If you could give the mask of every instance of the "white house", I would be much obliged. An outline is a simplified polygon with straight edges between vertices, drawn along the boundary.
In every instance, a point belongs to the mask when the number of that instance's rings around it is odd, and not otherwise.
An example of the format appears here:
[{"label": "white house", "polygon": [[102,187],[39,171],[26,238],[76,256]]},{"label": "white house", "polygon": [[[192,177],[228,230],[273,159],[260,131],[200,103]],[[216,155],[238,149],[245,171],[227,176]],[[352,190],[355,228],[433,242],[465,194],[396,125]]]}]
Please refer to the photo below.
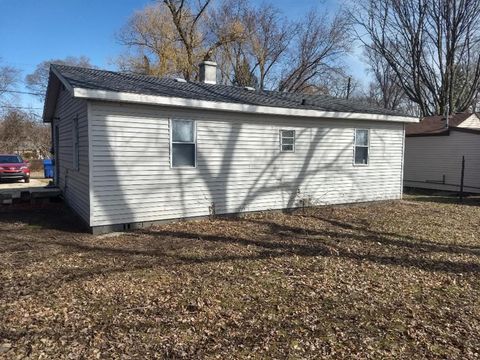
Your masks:
[{"label": "white house", "polygon": [[420,123],[406,125],[405,173],[405,186],[411,187],[452,191],[459,191],[462,177],[462,158],[465,157],[464,182],[464,192],[480,193],[480,120],[476,114],[468,113],[460,113],[449,116],[447,125],[447,118],[442,116],[432,116],[422,119]]},{"label": "white house", "polygon": [[160,78],[57,65],[51,67],[43,118],[52,124],[56,164],[56,183],[62,191],[66,201],[95,233],[144,226],[156,221],[241,212],[298,207],[304,204],[329,204],[359,202],[401,198],[403,178],[404,124],[419,120],[390,111],[368,107],[360,103],[323,96],[264,91],[216,84],[215,63],[206,62],[201,65],[199,82],[187,82],[181,79]]}]

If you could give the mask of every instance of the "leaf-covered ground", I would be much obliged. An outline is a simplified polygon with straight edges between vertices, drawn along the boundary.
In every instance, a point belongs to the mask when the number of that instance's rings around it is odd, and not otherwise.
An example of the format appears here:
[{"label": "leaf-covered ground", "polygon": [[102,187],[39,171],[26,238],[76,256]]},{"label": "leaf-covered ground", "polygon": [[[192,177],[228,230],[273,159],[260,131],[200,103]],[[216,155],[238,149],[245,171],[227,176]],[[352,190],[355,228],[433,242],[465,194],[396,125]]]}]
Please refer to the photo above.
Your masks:
[{"label": "leaf-covered ground", "polygon": [[403,201],[354,206],[317,208],[291,214],[269,213],[250,215],[240,219],[215,219],[163,225],[153,229],[121,234],[97,236],[82,233],[64,207],[34,210],[13,210],[0,212],[0,358],[69,359],[112,358],[218,358],[223,359],[258,358],[298,359],[315,358],[427,358],[474,359],[480,357],[480,204],[473,201],[461,205],[411,197]]}]

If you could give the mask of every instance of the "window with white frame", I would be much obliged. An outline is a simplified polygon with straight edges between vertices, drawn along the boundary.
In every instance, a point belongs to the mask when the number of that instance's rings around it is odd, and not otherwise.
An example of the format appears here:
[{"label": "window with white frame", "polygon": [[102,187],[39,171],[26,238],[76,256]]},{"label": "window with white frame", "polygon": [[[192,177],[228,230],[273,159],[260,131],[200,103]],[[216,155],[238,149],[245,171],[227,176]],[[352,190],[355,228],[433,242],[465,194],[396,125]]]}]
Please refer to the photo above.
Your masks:
[{"label": "window with white frame", "polygon": [[171,133],[171,167],[196,167],[196,125],[195,121],[189,120],[173,120],[172,118],[170,127]]},{"label": "window with white frame", "polygon": [[72,134],[72,166],[74,170],[79,170],[79,136],[78,119],[77,117],[73,119]]},{"label": "window with white frame", "polygon": [[369,135],[370,133],[368,129],[355,129],[355,136],[354,143],[355,141],[354,150],[354,165],[368,165],[369,157]]},{"label": "window with white frame", "polygon": [[294,152],[295,150],[295,130],[280,130],[280,148],[281,152]]}]

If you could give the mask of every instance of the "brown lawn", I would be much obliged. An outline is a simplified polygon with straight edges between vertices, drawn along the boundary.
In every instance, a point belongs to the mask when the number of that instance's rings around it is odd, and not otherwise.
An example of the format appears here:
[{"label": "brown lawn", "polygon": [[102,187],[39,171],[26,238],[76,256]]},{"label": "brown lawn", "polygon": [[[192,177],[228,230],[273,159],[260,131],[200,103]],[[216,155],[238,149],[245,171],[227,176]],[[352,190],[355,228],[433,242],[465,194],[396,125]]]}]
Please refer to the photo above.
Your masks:
[{"label": "brown lawn", "polygon": [[473,200],[462,205],[411,197],[404,201],[344,207],[324,207],[291,214],[269,213],[250,215],[240,219],[218,219],[170,224],[143,231],[96,237],[80,231],[71,214],[62,207],[31,211],[13,210],[0,212],[0,356],[9,359],[26,357],[47,359],[134,358],[214,358],[229,359],[252,358],[427,358],[472,359],[480,357],[480,203]]}]

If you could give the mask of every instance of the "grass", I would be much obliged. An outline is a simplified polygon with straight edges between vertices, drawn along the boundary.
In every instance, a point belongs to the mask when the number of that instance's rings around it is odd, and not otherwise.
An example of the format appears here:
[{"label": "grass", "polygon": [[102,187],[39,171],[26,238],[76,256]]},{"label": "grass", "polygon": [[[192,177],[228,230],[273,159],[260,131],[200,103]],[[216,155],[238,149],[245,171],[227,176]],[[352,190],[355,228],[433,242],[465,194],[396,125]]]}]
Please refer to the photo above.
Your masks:
[{"label": "grass", "polygon": [[475,200],[461,205],[452,202],[430,201],[423,195],[402,201],[355,206],[314,208],[289,214],[269,213],[250,215],[237,219],[220,219],[168,224],[147,230],[121,234],[97,236],[82,233],[69,213],[62,207],[27,212],[13,210],[0,213],[0,357],[65,358],[230,358],[410,358],[445,358],[474,359],[480,357],[480,203]]}]

